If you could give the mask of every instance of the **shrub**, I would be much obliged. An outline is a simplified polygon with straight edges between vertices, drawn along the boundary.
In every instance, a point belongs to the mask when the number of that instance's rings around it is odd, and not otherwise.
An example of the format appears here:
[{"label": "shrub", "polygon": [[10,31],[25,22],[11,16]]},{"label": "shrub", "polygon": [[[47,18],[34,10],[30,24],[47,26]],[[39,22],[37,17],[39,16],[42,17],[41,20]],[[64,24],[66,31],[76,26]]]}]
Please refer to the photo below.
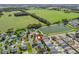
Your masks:
[{"label": "shrub", "polygon": [[37,29],[43,26],[39,23],[40,24],[29,24],[27,27],[27,29],[34,29],[32,28]]}]

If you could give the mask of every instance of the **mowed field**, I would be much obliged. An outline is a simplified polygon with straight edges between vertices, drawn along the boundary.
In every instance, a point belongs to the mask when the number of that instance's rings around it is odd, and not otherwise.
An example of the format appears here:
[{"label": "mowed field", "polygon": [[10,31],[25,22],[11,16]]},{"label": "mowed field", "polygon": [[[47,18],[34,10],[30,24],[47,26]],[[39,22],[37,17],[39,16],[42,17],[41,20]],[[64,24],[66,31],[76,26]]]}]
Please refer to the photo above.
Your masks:
[{"label": "mowed field", "polygon": [[[39,21],[34,18],[30,16],[24,16],[16,17],[12,14],[16,12],[3,12],[4,16],[3,14],[0,18],[0,30],[1,32],[5,32],[9,29],[11,28],[20,29],[27,27],[28,24],[35,24],[33,23],[37,24],[35,23],[41,23]],[[61,21],[62,19],[66,19],[70,20],[74,18],[79,17],[79,13],[65,13],[62,11],[51,10],[43,9],[33,9],[31,10],[25,10],[28,12],[33,13],[40,17],[45,19],[52,23],[57,21]],[[9,16],[10,13],[12,16]],[[50,30],[49,29],[49,31],[50,31]]]},{"label": "mowed field", "polygon": [[[30,16],[22,16],[16,17],[12,14],[15,12],[3,12],[4,16],[3,14],[0,18],[0,30],[1,32],[5,32],[9,29],[11,28],[20,29],[27,27],[28,24],[34,24],[35,22],[35,24],[40,22]],[[10,14],[13,16],[8,16]]]},{"label": "mowed field", "polygon": [[37,15],[43,18],[48,20],[48,21],[52,23],[57,21],[61,21],[62,19],[66,19],[70,20],[74,18],[79,17],[79,13],[64,13],[64,11],[59,11],[53,10],[41,9],[38,10],[39,9],[34,10],[28,10],[26,11]]}]

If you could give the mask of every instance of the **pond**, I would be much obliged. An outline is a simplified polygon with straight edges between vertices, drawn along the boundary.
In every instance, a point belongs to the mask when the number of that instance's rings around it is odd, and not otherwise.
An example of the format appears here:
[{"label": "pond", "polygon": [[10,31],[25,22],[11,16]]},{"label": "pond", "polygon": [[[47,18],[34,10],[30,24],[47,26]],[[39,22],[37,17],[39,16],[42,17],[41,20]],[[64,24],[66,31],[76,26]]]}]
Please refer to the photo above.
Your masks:
[{"label": "pond", "polygon": [[69,32],[73,29],[67,26],[64,26],[64,24],[54,24],[54,25],[42,27],[39,29],[44,33],[50,33],[48,34],[53,33],[62,33]]}]

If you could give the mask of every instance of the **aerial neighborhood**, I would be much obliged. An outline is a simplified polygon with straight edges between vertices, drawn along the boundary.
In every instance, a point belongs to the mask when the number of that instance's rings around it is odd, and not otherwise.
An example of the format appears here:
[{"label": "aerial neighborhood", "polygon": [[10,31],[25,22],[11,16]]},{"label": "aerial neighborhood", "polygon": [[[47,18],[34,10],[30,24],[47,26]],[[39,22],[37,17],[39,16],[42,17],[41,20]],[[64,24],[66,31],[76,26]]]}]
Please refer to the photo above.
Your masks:
[{"label": "aerial neighborhood", "polygon": [[28,5],[27,4],[19,5],[14,4],[12,5],[8,5],[8,4],[6,5],[2,4],[4,5],[0,5],[1,9],[0,7],[0,54],[79,54],[79,8],[78,10],[79,5],[69,5],[63,4],[65,5],[51,5],[53,4],[46,5],[42,5],[38,4],[36,5],[30,5],[32,4]]}]

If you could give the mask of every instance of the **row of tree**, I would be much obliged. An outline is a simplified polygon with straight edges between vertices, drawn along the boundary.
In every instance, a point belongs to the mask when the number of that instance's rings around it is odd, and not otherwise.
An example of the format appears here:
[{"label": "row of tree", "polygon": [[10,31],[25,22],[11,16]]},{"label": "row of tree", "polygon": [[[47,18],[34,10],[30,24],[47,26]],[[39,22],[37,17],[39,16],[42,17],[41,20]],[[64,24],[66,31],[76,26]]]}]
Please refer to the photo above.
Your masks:
[{"label": "row of tree", "polygon": [[41,22],[47,25],[47,26],[51,25],[51,23],[45,19],[38,16],[34,14],[32,14],[23,10],[20,10],[20,11],[25,13],[31,16]]},{"label": "row of tree", "polygon": [[53,24],[57,24],[62,23],[65,25],[67,25],[69,21],[66,19],[62,19],[62,21],[58,21],[53,23]]},{"label": "row of tree", "polygon": [[3,11],[8,12],[15,11],[26,10],[28,9],[24,8],[17,8],[13,7],[15,8],[4,8],[0,9],[1,13]]},{"label": "row of tree", "polygon": [[27,16],[29,14],[22,12],[18,12],[20,13],[14,13],[14,16]]},{"label": "row of tree", "polygon": [[30,14],[32,17],[45,24],[48,26],[52,24],[51,23],[45,19],[38,16],[34,14]]},{"label": "row of tree", "polygon": [[40,24],[29,24],[27,27],[27,29],[37,29],[43,26],[39,23]]}]

